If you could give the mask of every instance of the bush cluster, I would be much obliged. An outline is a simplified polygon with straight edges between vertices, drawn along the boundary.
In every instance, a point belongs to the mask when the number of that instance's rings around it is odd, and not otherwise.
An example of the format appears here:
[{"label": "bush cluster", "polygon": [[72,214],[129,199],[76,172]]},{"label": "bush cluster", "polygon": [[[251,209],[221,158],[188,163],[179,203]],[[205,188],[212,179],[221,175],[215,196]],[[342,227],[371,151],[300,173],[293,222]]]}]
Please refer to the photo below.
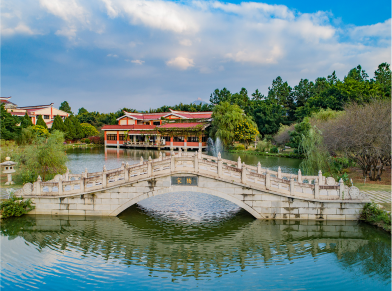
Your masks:
[{"label": "bush cluster", "polygon": [[364,207],[360,215],[360,220],[362,220],[378,226],[383,228],[388,231],[391,232],[391,214],[382,209],[376,204],[372,202],[373,203],[367,203]]},{"label": "bush cluster", "polygon": [[17,197],[13,196],[8,199],[0,203],[0,207],[2,218],[16,217],[27,213],[35,208],[36,207],[32,205],[32,203],[31,199],[23,200],[23,198],[21,197]]}]

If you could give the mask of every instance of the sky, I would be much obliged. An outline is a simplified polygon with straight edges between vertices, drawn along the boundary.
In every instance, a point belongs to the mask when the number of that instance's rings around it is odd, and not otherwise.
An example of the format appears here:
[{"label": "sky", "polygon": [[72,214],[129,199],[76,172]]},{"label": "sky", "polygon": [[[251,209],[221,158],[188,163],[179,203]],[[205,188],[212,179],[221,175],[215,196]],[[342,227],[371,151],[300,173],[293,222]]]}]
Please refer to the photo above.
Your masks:
[{"label": "sky", "polygon": [[57,107],[66,99],[75,113],[81,106],[90,111],[113,112],[123,107],[145,110],[162,106],[193,102],[199,98],[208,102],[210,94],[216,89],[225,87],[232,92],[239,92],[243,86],[248,90],[249,95],[257,89],[266,95],[273,79],[279,76],[293,87],[302,79],[314,80],[318,77],[325,77],[334,71],[341,80],[354,67],[361,64],[371,77],[379,64],[383,62],[391,63],[391,2],[383,0],[366,1],[290,1],[286,0],[245,2],[239,1],[184,1],[133,0],[1,0],[1,96],[12,96],[12,101],[20,106],[48,104],[53,103]]}]

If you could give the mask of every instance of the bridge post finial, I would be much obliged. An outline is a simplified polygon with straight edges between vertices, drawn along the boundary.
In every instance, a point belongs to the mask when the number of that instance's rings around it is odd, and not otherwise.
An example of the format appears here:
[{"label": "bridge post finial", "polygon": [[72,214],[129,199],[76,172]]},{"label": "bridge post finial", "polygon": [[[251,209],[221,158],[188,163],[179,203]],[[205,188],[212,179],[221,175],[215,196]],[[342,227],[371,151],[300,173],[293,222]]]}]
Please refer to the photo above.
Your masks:
[{"label": "bridge post finial", "polygon": [[268,172],[268,168],[266,173],[265,180],[265,186],[268,191],[271,187],[271,178],[269,173]]},{"label": "bridge post finial", "polygon": [[87,178],[88,174],[88,170],[89,169],[85,168],[85,171],[83,176],[86,178]]},{"label": "bridge post finial", "polygon": [[297,177],[298,183],[302,183],[302,174],[300,168],[298,171],[298,179]]},{"label": "bridge post finial", "polygon": [[348,193],[344,193],[345,188],[344,183],[342,178],[340,178],[339,183],[339,196],[341,200],[344,200],[345,196],[344,198],[345,194],[348,195]]},{"label": "bridge post finial", "polygon": [[178,156],[181,157],[182,156],[182,152],[181,147],[178,147]]},{"label": "bridge post finial", "polygon": [[260,162],[258,162],[257,167],[257,173],[260,174],[261,174],[262,171]]},{"label": "bridge post finial", "polygon": [[237,168],[240,169],[242,168],[241,165],[242,167],[240,155],[238,158],[237,164]]},{"label": "bridge post finial", "polygon": [[140,158],[140,165],[144,165],[143,164],[144,161],[142,155]]},{"label": "bridge post finial", "polygon": [[295,182],[292,174],[290,177],[290,195],[292,195],[293,197],[295,190]]},{"label": "bridge post finial", "polygon": [[222,159],[221,158],[221,153],[219,151],[217,156],[218,160]]},{"label": "bridge post finial", "polygon": [[243,163],[242,166],[241,178],[241,182],[244,184],[246,184],[247,180],[246,171],[245,163]]},{"label": "bridge post finial", "polygon": [[121,169],[122,171],[125,167],[125,163],[123,160],[121,163]]},{"label": "bridge post finial", "polygon": [[103,167],[103,172],[106,172],[107,171],[106,166],[105,164]]},{"label": "bridge post finial", "polygon": [[277,178],[281,179],[282,177],[281,168],[279,165],[278,169]]},{"label": "bridge post finial", "polygon": [[128,162],[126,162],[125,167],[128,168],[129,166]]},{"label": "bridge post finial", "polygon": [[159,156],[158,160],[161,161],[162,161],[162,152],[159,152]]},{"label": "bridge post finial", "polygon": [[38,174],[37,181],[42,181],[40,174],[39,176]]},{"label": "bridge post finial", "polygon": [[65,175],[65,181],[69,181],[69,169],[67,168]]},{"label": "bridge post finial", "polygon": [[315,181],[314,187],[314,191],[315,199],[319,199],[319,183],[317,179]]},{"label": "bridge post finial", "polygon": [[148,161],[152,161],[151,155],[150,157],[149,155]]},{"label": "bridge post finial", "polygon": [[318,179],[319,185],[323,185],[323,177],[322,172],[323,171],[319,170],[318,175]]}]

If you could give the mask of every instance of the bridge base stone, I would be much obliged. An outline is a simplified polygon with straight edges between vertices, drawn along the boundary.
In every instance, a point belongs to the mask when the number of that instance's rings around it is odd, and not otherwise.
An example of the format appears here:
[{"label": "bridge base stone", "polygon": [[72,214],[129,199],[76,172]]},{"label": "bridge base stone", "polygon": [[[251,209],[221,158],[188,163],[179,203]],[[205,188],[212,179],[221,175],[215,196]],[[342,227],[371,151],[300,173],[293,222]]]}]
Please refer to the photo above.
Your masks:
[{"label": "bridge base stone", "polygon": [[318,220],[357,220],[364,204],[360,201],[329,200],[313,200],[289,197],[269,191],[254,190],[237,183],[231,183],[198,175],[198,186],[171,186],[171,175],[165,177],[151,178],[134,183],[124,184],[102,191],[92,192],[87,194],[62,197],[48,197],[42,196],[32,199],[36,207],[30,214],[71,215],[116,216],[134,204],[148,198],[163,194],[186,191],[204,193],[220,197],[230,201],[245,209],[256,218],[261,219]]}]

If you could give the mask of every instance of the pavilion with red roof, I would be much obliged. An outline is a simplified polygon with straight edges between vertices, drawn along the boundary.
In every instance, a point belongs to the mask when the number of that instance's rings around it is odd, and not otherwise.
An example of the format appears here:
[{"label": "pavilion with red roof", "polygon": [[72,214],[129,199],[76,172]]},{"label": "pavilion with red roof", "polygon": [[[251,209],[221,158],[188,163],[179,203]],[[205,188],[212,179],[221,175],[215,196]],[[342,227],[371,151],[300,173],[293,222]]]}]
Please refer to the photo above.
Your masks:
[{"label": "pavilion with red roof", "polygon": [[206,128],[210,125],[212,112],[194,112],[176,111],[170,109],[170,112],[160,113],[133,113],[124,111],[125,115],[120,117],[117,125],[107,125],[101,128],[105,134],[105,146],[128,147],[144,147],[163,148],[180,147],[190,149],[201,149],[206,148],[208,136],[205,133]]}]

